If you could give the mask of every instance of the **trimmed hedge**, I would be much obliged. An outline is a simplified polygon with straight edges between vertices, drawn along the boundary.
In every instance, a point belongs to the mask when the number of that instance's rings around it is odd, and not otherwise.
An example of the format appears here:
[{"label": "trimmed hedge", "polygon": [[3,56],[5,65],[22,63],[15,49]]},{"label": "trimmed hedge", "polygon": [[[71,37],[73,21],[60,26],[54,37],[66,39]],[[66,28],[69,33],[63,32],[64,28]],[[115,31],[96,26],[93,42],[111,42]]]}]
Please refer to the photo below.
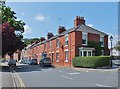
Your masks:
[{"label": "trimmed hedge", "polygon": [[74,67],[92,67],[92,68],[105,66],[109,66],[111,57],[109,56],[93,56],[91,57],[77,57],[73,58],[72,63]]}]

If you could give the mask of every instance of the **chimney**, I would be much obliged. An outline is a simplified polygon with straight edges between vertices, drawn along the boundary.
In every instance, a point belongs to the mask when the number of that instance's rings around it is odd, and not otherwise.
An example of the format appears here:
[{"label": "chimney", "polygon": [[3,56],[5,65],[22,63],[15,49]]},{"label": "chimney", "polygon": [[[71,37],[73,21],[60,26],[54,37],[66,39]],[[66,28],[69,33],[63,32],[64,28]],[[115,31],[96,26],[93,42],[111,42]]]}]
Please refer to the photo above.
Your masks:
[{"label": "chimney", "polygon": [[74,27],[77,27],[79,25],[83,25],[81,24],[85,25],[85,22],[84,17],[76,16],[76,18],[74,20]]},{"label": "chimney", "polygon": [[47,39],[49,39],[54,36],[53,33],[49,32],[47,35]]},{"label": "chimney", "polygon": [[65,27],[61,26],[59,26],[58,30],[58,34],[62,33],[62,32],[66,31]]},{"label": "chimney", "polygon": [[42,37],[40,38],[40,42],[44,41],[45,39],[46,38]]}]

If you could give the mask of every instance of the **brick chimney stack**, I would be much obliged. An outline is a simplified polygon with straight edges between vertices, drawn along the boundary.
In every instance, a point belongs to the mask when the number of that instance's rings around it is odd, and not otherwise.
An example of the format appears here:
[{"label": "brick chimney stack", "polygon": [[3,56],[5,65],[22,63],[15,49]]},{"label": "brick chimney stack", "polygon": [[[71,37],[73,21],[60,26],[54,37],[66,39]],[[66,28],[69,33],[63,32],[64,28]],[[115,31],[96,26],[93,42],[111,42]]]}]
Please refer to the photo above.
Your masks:
[{"label": "brick chimney stack", "polygon": [[85,22],[84,17],[76,16],[76,18],[74,20],[74,27],[77,27],[79,25],[83,25],[81,24],[85,25]]},{"label": "brick chimney stack", "polygon": [[54,36],[53,33],[49,32],[47,35],[47,39],[49,39]]},{"label": "brick chimney stack", "polygon": [[44,41],[45,39],[46,38],[42,37],[40,38],[40,42]]},{"label": "brick chimney stack", "polygon": [[58,34],[62,33],[62,32],[66,31],[65,27],[61,26],[59,26],[58,30]]}]

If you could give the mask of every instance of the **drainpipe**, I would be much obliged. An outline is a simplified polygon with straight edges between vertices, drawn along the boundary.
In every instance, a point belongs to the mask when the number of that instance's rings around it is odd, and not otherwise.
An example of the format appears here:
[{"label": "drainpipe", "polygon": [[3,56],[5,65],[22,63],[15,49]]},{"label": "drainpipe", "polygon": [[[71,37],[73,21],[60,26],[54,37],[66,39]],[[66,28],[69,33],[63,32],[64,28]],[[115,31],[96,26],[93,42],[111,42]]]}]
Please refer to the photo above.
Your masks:
[{"label": "drainpipe", "polygon": [[71,66],[71,32],[70,34],[70,68]]}]

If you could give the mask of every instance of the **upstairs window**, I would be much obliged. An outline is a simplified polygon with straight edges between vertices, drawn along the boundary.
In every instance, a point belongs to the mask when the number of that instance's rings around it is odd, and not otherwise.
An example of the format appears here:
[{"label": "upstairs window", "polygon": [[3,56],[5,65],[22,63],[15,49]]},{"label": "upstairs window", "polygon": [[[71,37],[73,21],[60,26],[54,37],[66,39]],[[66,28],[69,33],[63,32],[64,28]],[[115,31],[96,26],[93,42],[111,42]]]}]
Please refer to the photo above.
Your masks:
[{"label": "upstairs window", "polygon": [[56,47],[59,48],[59,39],[57,37],[56,42]]},{"label": "upstairs window", "polygon": [[82,33],[82,43],[83,45],[87,45],[87,33]]},{"label": "upstairs window", "polygon": [[104,47],[104,37],[100,37],[100,41],[101,47]]},{"label": "upstairs window", "polygon": [[69,34],[65,35],[65,44],[67,47],[68,43],[68,35]]}]

